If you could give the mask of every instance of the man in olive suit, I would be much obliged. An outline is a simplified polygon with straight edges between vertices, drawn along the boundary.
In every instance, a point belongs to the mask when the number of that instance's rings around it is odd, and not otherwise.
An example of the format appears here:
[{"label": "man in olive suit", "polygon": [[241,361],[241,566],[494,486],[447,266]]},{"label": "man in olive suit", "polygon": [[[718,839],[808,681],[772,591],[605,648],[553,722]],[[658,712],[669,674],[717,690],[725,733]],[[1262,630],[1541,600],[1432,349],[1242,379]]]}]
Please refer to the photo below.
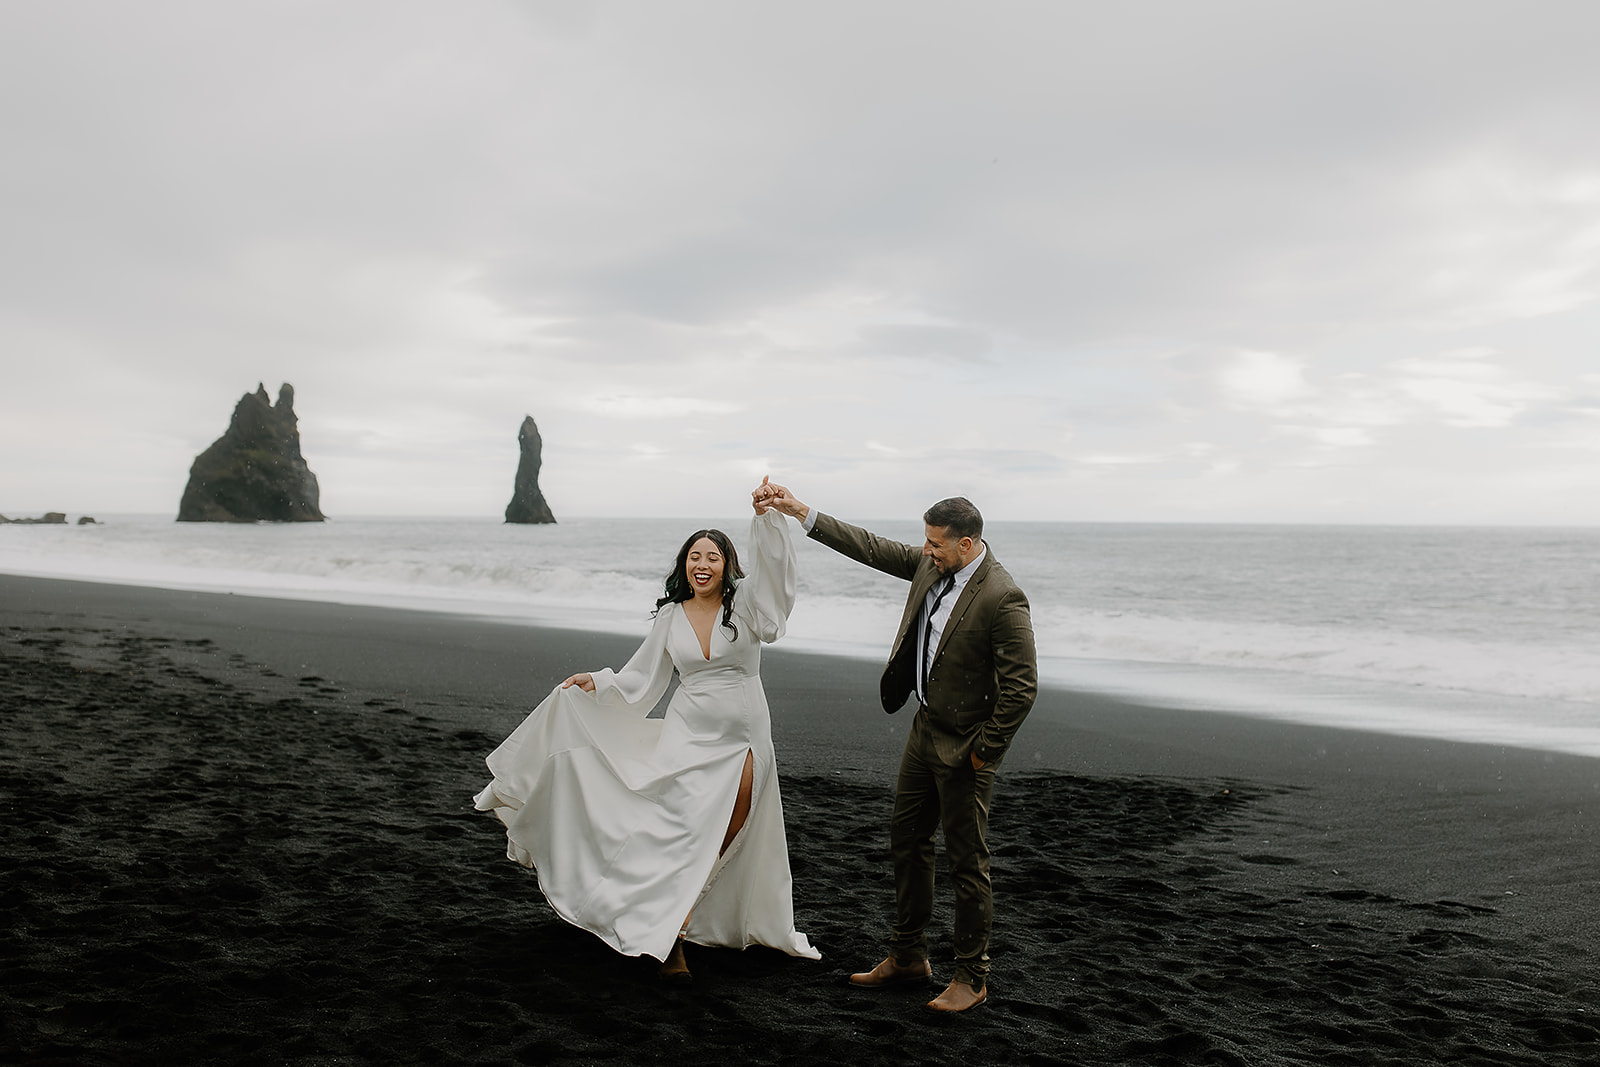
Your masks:
[{"label": "man in olive suit", "polygon": [[891,830],[897,901],[888,957],[870,971],[850,975],[852,986],[879,989],[932,979],[925,929],[932,917],[936,830],[942,826],[955,887],[955,974],[947,989],[927,1006],[942,1013],[968,1010],[987,1000],[989,963],[987,951],[993,916],[987,822],[996,769],[1037,695],[1036,655],[1027,598],[982,541],[982,515],[965,497],[942,500],[924,514],[926,540],[920,548],[883,538],[810,509],[786,489],[765,481],[753,494],[758,503],[800,519],[809,537],[861,563],[910,582],[910,592],[880,685],[883,708],[892,714],[914,696],[918,705],[899,768]]}]

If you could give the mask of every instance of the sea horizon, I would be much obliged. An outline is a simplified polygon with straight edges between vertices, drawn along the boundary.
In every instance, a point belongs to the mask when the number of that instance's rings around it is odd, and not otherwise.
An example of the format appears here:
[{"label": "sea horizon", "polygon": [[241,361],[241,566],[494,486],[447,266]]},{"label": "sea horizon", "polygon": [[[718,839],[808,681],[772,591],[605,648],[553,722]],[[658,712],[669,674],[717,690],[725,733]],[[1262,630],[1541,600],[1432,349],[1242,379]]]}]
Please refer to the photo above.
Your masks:
[{"label": "sea horizon", "polygon": [[[985,520],[1010,526],[1101,526],[1323,528],[1419,529],[1600,530],[1600,523],[1554,522],[1392,522],[1308,520],[1102,519],[1043,519],[1011,518]],[[313,526],[360,521],[461,521],[525,527],[556,526],[583,521],[701,521],[709,517],[715,521],[747,521],[750,511],[717,515],[643,515],[561,514],[554,523],[508,523],[499,512],[436,513],[360,512],[326,514],[321,521],[301,522],[254,520],[235,522],[182,522],[186,525],[285,527]],[[92,518],[100,525],[119,520],[163,520],[179,523],[175,511],[107,511],[54,507],[0,511],[11,520],[34,518],[54,512],[67,515],[67,522],[58,525],[76,525],[80,516]],[[860,516],[829,512],[858,525],[908,522],[908,515]]]}]

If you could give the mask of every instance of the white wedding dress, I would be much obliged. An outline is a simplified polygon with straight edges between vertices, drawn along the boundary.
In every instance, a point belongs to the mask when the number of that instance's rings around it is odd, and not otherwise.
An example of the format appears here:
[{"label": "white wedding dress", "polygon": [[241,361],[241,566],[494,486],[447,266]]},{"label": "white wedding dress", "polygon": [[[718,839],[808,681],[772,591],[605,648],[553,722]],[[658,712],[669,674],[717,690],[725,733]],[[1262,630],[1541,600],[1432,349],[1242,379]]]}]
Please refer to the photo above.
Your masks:
[{"label": "white wedding dress", "polygon": [[[677,604],[663,605],[645,642],[621,670],[594,672],[595,692],[557,687],[486,761],[494,779],[474,800],[479,809],[493,812],[507,825],[508,857],[537,871],[541,889],[559,916],[597,935],[623,954],[668,957],[685,916],[692,914],[684,937],[696,944],[744,948],[755,943],[813,959],[821,956],[794,927],[791,878],[768,707],[759,675],[760,645],[782,636],[795,594],[796,556],[782,515],[770,510],[752,520],[750,559],[733,603],[737,637],[717,620],[706,657],[692,626]],[[747,822],[721,858],[717,855],[732,814],[747,752],[753,753],[753,798]],[[661,719],[646,718],[669,684],[675,667],[681,682]]]}]

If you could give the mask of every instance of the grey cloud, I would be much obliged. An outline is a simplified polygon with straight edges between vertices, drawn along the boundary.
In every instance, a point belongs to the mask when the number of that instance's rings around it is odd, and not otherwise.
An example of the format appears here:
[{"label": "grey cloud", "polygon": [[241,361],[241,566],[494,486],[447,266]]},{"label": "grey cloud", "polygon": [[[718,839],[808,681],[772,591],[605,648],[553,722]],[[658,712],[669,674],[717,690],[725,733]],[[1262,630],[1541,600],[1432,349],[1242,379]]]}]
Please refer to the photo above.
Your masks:
[{"label": "grey cloud", "polygon": [[859,331],[870,352],[891,356],[934,357],[968,361],[984,361],[994,349],[993,337],[973,328],[918,324],[880,324],[866,327]]},{"label": "grey cloud", "polygon": [[[295,378],[307,402],[350,424],[449,408],[440,426],[471,425],[488,395],[508,411],[584,389],[586,367],[653,384],[713,362],[748,395],[778,388],[843,455],[871,424],[908,421],[840,401],[843,387],[807,374],[883,372],[872,357],[960,364],[959,373],[1059,403],[1011,409],[1042,440],[1058,422],[1079,435],[1072,452],[1172,453],[1174,442],[1207,439],[1267,458],[1282,448],[1263,421],[1221,407],[1215,366],[1242,347],[1303,359],[1311,382],[1482,339],[1540,353],[1552,382],[1590,365],[1592,315],[1543,313],[1600,296],[1600,274],[1569,238],[1600,225],[1593,115],[1600,109],[1600,69],[1591,56],[1600,9],[1581,3],[1543,3],[1535,14],[1496,3],[842,4],[309,3],[151,3],[6,6],[0,13],[0,117],[8,136],[0,199],[0,360],[57,352],[86,420],[110,426],[126,406],[162,404],[201,435],[218,416],[186,410],[200,382],[230,398],[261,377]],[[56,387],[42,379],[0,403],[35,408]],[[605,433],[578,422],[570,449],[604,453]],[[488,361],[472,372],[497,388],[458,388],[467,356]],[[1532,404],[1513,425],[1530,429],[1554,413]],[[808,310],[834,293],[850,313]],[[771,432],[756,410],[739,433]],[[479,318],[540,317],[522,328]],[[1396,430],[1394,448],[1424,447]],[[778,318],[799,338],[760,324]]]}]

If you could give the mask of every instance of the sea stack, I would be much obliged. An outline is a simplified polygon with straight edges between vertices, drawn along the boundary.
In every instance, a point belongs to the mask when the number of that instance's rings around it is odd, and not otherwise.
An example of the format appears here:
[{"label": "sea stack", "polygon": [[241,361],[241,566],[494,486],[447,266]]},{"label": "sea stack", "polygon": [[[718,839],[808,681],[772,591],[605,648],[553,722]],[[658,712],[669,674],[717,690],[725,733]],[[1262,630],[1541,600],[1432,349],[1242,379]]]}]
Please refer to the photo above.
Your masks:
[{"label": "sea stack", "polygon": [[518,434],[520,457],[515,479],[513,497],[505,510],[505,521],[509,523],[527,523],[552,524],[556,521],[538,485],[538,477],[541,465],[542,440],[532,415],[525,417]]},{"label": "sea stack", "polygon": [[283,383],[275,406],[261,384],[255,393],[243,396],[236,406],[227,432],[194,460],[176,519],[182,522],[283,522],[322,521],[317,480],[302,457],[291,384]]}]

